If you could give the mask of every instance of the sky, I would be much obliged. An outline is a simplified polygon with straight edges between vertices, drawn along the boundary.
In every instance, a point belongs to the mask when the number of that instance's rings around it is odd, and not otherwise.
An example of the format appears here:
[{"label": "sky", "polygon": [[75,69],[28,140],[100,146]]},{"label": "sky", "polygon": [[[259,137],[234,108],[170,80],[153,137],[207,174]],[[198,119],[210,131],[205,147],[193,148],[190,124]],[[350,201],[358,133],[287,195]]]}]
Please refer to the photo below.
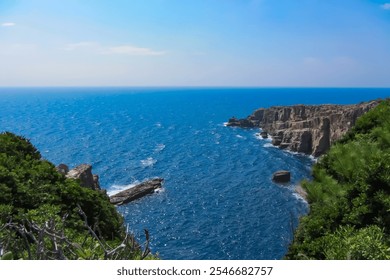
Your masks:
[{"label": "sky", "polygon": [[259,87],[390,87],[390,0],[193,0],[0,0],[0,86],[188,86]]}]

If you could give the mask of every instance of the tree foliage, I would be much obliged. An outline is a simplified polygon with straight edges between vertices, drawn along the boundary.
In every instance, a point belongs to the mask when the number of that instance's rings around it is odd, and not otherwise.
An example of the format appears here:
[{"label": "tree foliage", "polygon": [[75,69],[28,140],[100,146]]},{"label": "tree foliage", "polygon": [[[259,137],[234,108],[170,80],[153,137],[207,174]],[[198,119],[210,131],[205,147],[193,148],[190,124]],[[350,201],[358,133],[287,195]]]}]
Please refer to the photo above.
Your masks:
[{"label": "tree foliage", "polygon": [[114,206],[110,204],[108,197],[105,193],[82,187],[76,180],[68,179],[63,175],[57,172],[53,164],[41,158],[39,151],[26,139],[8,132],[0,133],[0,259],[76,259],[80,258],[93,259],[142,259],[147,255],[127,232],[123,224],[123,219]]},{"label": "tree foliage", "polygon": [[286,258],[291,259],[390,259],[390,101],[386,100],[358,119],[353,129],[342,139],[332,146],[328,153],[322,157],[313,168],[313,175],[314,179],[310,182],[304,182],[303,186],[307,192],[311,210],[309,215],[302,218]]}]

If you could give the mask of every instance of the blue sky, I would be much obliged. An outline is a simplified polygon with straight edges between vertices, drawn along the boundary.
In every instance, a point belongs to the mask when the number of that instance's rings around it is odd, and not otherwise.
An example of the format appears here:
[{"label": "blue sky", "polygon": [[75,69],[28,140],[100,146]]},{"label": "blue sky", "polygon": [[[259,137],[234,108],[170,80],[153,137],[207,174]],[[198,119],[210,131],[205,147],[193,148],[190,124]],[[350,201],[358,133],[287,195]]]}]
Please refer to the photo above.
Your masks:
[{"label": "blue sky", "polygon": [[300,87],[390,87],[390,0],[186,0],[0,0],[0,86],[197,86]]}]

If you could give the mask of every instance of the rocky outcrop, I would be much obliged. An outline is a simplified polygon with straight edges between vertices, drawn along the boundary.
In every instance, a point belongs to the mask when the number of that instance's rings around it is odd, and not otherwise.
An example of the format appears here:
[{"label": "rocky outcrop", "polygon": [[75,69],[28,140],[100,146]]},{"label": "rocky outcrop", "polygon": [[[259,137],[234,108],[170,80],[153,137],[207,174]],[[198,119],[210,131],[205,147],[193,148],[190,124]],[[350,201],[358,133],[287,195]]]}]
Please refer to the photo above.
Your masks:
[{"label": "rocky outcrop", "polygon": [[65,175],[69,172],[69,169],[67,165],[63,164],[59,164],[56,168],[57,171],[62,174]]},{"label": "rocky outcrop", "polygon": [[232,117],[232,119],[231,117],[226,125],[228,125],[227,126],[247,128],[251,128],[255,127],[255,124],[251,121],[247,119],[238,119],[234,117]]},{"label": "rocky outcrop", "polygon": [[[68,166],[64,164],[59,164],[56,168],[59,173],[63,174],[67,178],[79,180],[81,186],[102,192],[107,194],[106,189],[101,189],[99,181],[99,176],[92,174],[92,166],[87,164],[82,164],[78,166],[73,169],[69,170]],[[109,197],[111,203],[115,205],[121,205],[127,203],[144,196],[153,193],[157,189],[161,188],[162,186],[163,179],[158,178],[147,181]]]},{"label": "rocky outcrop", "polygon": [[358,117],[362,115],[379,104],[380,101],[376,100],[375,101],[367,102],[354,105],[308,105],[278,106],[267,108],[261,108],[245,119],[231,118],[226,126],[235,126],[248,128],[253,127],[258,127],[269,134],[273,138],[272,143],[281,148],[311,155],[318,157],[327,151],[332,143],[341,138],[355,123]]},{"label": "rocky outcrop", "polygon": [[290,182],[291,177],[291,173],[289,171],[281,170],[274,173],[273,176],[272,180],[277,183],[286,183]]},{"label": "rocky outcrop", "polygon": [[73,179],[80,180],[80,184],[84,187],[86,187],[95,190],[101,190],[98,175],[93,175],[92,172],[92,166],[87,164],[82,164],[78,166],[73,169],[69,170],[68,166],[64,164],[59,164],[56,168],[58,172],[64,175],[65,175],[65,177]]},{"label": "rocky outcrop", "polygon": [[128,189],[120,192],[114,195],[110,196],[110,202],[113,204],[117,205],[121,205],[155,192],[155,190],[161,188],[162,186],[163,179],[159,178],[155,179],[154,179],[147,181],[135,186]]}]

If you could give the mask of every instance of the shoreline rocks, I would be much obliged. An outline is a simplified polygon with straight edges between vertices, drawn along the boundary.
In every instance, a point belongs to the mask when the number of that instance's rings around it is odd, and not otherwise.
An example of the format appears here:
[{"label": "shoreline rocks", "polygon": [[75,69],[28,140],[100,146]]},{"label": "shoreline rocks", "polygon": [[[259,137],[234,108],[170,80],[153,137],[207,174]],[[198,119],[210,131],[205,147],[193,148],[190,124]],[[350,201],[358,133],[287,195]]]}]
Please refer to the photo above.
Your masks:
[{"label": "shoreline rocks", "polygon": [[362,115],[378,105],[381,100],[376,100],[352,105],[304,105],[282,106],[274,106],[266,109],[262,108],[257,110],[251,115],[244,119],[231,118],[226,126],[249,128],[260,128],[268,133],[273,139],[272,144],[281,148],[310,155],[317,157],[323,154],[329,149],[332,144],[346,134],[349,129],[354,125],[358,117]]},{"label": "shoreline rocks", "polygon": [[[63,164],[59,164],[56,168],[59,173],[63,174],[66,178],[78,180],[80,181],[81,186],[105,193],[106,194],[108,193],[105,189],[101,189],[99,181],[99,176],[92,173],[92,166],[88,164],[82,164],[70,170],[67,165]],[[132,201],[152,193],[157,189],[161,188],[164,180],[160,178],[156,178],[144,182],[111,196],[107,196],[109,197],[111,203],[115,205],[121,205]]]},{"label": "shoreline rocks", "polygon": [[161,188],[162,186],[163,179],[159,178],[149,180],[130,188],[120,192],[114,195],[110,196],[110,202],[115,205],[121,205],[125,204],[142,197],[155,192],[155,190]]}]

